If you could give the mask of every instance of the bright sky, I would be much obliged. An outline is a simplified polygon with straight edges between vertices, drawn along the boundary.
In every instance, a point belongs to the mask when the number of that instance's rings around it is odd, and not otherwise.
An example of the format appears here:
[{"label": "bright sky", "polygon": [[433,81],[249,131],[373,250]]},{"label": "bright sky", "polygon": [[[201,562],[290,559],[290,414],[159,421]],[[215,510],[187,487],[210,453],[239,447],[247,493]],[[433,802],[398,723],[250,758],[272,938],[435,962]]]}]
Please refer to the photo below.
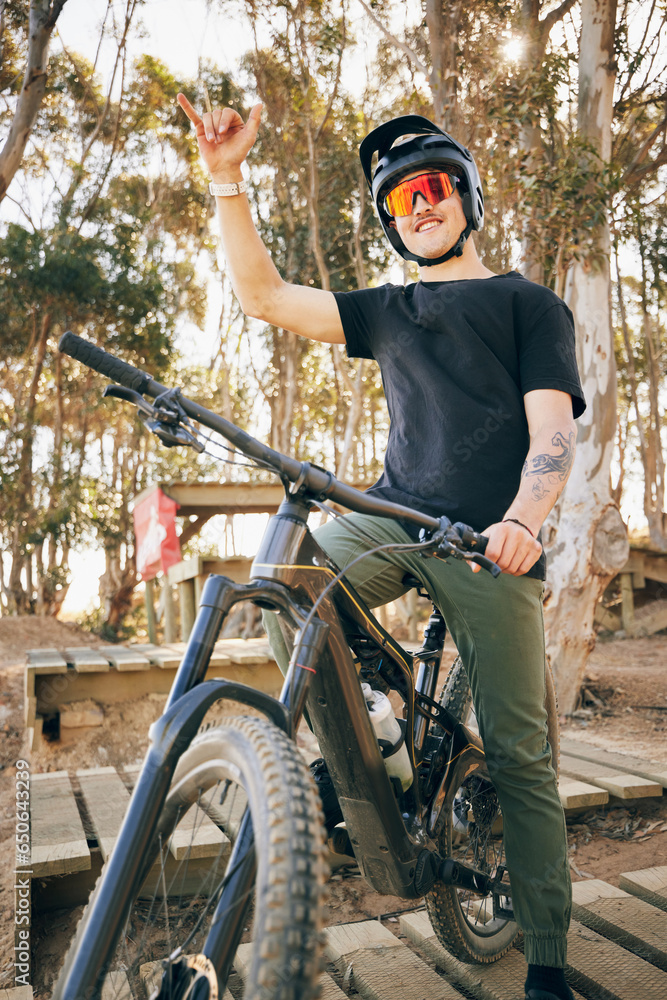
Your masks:
[{"label": "bright sky", "polygon": [[[210,59],[227,71],[233,71],[239,56],[250,43],[250,39],[244,37],[238,22],[228,15],[224,17],[207,9],[211,6],[204,0],[148,0],[138,11],[145,28],[144,38],[133,40],[130,51],[133,56],[145,52],[159,58],[177,74],[196,77],[199,58]],[[92,58],[102,21],[107,7],[106,0],[67,0],[58,22],[58,33],[64,45]],[[108,58],[101,63],[108,75],[109,69]],[[125,5],[117,2],[116,7],[120,15]]]}]

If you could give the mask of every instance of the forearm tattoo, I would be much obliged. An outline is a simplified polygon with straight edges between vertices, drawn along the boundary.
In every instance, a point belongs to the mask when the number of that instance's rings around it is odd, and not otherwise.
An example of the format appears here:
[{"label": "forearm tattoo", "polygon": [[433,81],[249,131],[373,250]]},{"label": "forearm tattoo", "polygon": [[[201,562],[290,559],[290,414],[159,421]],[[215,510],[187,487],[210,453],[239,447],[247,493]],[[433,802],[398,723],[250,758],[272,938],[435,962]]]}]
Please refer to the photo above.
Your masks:
[{"label": "forearm tattoo", "polygon": [[557,496],[561,491],[569,475],[574,457],[575,435],[571,431],[567,441],[561,432],[557,432],[552,439],[552,445],[560,450],[559,454],[544,453],[527,459],[522,469],[522,478],[533,478],[531,489],[533,498],[537,503],[555,491]]}]

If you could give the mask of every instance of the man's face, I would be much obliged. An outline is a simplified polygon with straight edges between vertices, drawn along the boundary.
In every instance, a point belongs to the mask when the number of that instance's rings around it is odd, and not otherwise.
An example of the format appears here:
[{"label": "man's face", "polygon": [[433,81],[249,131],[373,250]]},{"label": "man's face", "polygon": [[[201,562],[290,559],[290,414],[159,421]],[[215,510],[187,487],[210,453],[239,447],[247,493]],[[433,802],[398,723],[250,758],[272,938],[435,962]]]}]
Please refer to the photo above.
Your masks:
[{"label": "man's face", "polygon": [[[405,246],[411,252],[424,258],[436,258],[446,253],[456,242],[467,224],[458,187],[455,187],[451,195],[433,206],[421,193],[415,194],[411,214],[406,216],[398,216],[389,223],[394,227]],[[424,169],[405,174],[401,180],[407,180],[425,173]]]}]

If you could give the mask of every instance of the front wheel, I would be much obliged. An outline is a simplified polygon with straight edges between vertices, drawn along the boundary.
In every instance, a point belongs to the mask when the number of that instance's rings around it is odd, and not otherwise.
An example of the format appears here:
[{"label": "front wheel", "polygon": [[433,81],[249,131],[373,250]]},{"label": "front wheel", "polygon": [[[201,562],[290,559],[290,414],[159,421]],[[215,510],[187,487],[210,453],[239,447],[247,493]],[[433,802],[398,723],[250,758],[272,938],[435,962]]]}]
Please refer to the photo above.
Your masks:
[{"label": "front wheel", "polygon": [[[248,905],[243,923],[245,932],[234,959],[234,969],[228,983],[219,983],[221,997],[226,986],[246,1000],[309,1000],[316,997],[321,947],[321,912],[327,871],[321,808],[317,791],[297,747],[274,724],[259,718],[233,718],[200,734],[180,759],[160,818],[155,864],[128,915],[102,991],[105,1000],[152,997],[160,987],[160,1000],[183,996],[183,986],[171,969],[189,965],[202,951],[220,890],[230,875],[228,861],[247,806],[253,819],[256,878],[248,898],[234,900],[233,907]],[[76,947],[76,938],[53,997],[58,998]],[[207,975],[218,979],[209,964]]]}]

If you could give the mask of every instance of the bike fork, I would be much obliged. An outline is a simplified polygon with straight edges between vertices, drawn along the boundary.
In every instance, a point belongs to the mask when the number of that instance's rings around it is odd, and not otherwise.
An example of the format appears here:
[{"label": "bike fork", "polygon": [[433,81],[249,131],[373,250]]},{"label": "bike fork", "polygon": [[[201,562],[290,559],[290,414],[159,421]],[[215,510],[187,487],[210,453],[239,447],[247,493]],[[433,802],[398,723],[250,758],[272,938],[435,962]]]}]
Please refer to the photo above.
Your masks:
[{"label": "bike fork", "polygon": [[[217,973],[221,992],[225,989],[235,954],[242,936],[256,874],[256,863],[251,812],[246,808],[229,861],[222,891],[202,953],[211,961]],[[317,617],[305,623],[296,633],[292,656],[279,701],[285,708],[291,721],[293,738],[302,715],[310,681],[315,672],[327,639],[329,626]],[[193,1000],[206,1000],[210,994],[207,981],[203,977],[197,980]]]}]

